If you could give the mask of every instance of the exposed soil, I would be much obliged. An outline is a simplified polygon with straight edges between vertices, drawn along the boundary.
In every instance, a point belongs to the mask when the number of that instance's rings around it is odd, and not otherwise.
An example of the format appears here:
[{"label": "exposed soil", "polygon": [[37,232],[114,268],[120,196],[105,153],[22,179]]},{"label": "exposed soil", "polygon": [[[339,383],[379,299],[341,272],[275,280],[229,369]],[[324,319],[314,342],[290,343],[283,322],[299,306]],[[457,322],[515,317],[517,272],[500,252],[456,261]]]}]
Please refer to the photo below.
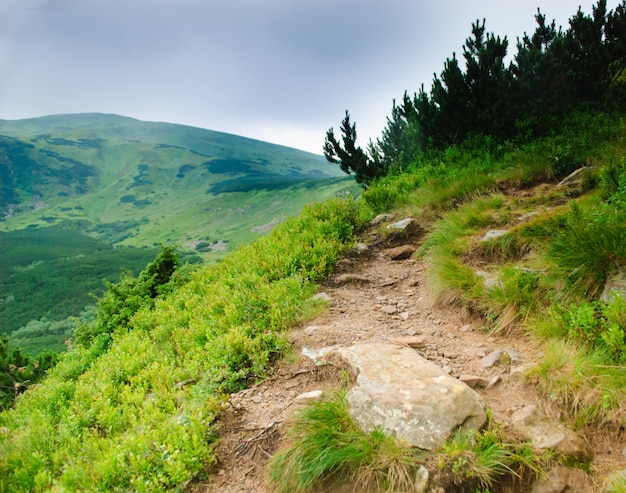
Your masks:
[{"label": "exposed soil", "polygon": [[[473,317],[462,308],[437,306],[428,290],[425,263],[411,258],[393,261],[384,253],[391,243],[381,241],[373,234],[365,240],[371,247],[360,255],[355,254],[341,261],[334,275],[321,288],[332,300],[329,310],[290,333],[290,340],[295,355],[336,345],[346,346],[366,342],[393,342],[405,336],[420,336],[426,347],[418,350],[421,355],[434,362],[456,377],[469,374],[480,376],[493,383],[490,389],[476,389],[483,397],[497,422],[506,423],[512,412],[525,405],[534,404],[556,419],[554,409],[546,408],[545,402],[524,379],[509,372],[516,366],[540,357],[541,348],[519,334],[497,335],[484,330],[484,320]],[[206,481],[190,485],[188,491],[195,493],[261,493],[271,491],[265,481],[264,465],[284,442],[286,425],[293,413],[307,399],[297,399],[304,393],[316,390],[326,391],[340,387],[346,376],[342,369],[332,365],[316,366],[309,357],[301,356],[281,363],[272,376],[254,387],[233,395],[220,420],[220,441],[217,451],[219,464]],[[623,437],[591,429],[581,432],[597,453],[590,472],[599,486],[608,472],[626,467],[626,460],[622,453]],[[492,368],[484,369],[481,364],[482,357],[494,350],[509,348],[520,354],[513,359],[504,358]],[[401,242],[419,246],[419,237],[402,238]]]}]

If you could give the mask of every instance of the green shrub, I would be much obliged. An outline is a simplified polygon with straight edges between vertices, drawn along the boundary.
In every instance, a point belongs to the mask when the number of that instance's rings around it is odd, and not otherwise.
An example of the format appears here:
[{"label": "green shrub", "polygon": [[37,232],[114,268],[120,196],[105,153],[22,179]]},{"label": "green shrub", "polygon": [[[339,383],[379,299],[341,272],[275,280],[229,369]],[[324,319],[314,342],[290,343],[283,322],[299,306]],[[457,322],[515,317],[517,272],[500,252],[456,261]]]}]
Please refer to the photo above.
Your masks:
[{"label": "green shrub", "polygon": [[[115,324],[108,318],[107,331],[91,337],[89,345],[75,344],[41,383],[19,397],[13,410],[0,413],[0,491],[169,491],[178,489],[214,463],[214,422],[226,392],[236,391],[267,375],[273,362],[289,348],[283,333],[308,310],[317,283],[331,272],[341,253],[351,245],[353,232],[360,228],[359,212],[353,200],[337,200],[304,208],[300,215],[281,224],[268,236],[236,251],[221,262],[198,269],[170,292],[160,269],[149,268],[128,286],[130,298],[120,295],[109,301],[123,313]],[[139,289],[146,303],[130,304]]]}]

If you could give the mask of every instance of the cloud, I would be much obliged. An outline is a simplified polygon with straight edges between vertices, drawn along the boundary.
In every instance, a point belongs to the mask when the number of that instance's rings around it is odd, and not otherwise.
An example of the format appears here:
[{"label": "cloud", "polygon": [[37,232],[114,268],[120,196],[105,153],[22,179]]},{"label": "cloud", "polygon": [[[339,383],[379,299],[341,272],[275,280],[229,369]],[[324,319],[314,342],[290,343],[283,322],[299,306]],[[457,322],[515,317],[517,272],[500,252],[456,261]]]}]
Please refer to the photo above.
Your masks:
[{"label": "cloud", "polygon": [[[345,109],[350,110],[362,140],[379,136],[391,107],[393,98],[400,98],[405,90],[417,91],[423,82],[428,86],[453,51],[460,53],[474,20],[487,17],[487,29],[510,38],[510,51],[514,50],[515,37],[534,29],[535,6],[526,2],[500,2],[496,0],[440,0],[433,2],[414,0],[169,0],[2,0],[0,7],[0,118],[11,119],[58,113],[101,111],[146,119],[194,125],[244,135],[320,152],[326,128],[339,125]],[[545,15],[564,25],[582,3],[576,0],[545,1]],[[582,2],[584,12],[591,12],[591,2]]]}]

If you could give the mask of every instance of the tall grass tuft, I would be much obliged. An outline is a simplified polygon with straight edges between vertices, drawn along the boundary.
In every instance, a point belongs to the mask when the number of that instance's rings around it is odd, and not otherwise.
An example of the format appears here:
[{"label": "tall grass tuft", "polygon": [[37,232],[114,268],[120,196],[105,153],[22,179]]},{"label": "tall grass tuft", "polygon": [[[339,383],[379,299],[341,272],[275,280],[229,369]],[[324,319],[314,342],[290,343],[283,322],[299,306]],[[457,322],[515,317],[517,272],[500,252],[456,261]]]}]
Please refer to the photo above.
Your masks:
[{"label": "tall grass tuft", "polygon": [[554,263],[557,277],[563,278],[566,283],[565,290],[571,296],[582,296],[588,299],[596,298],[600,294],[609,275],[617,265],[626,265],[626,210],[618,210],[612,206],[606,204],[595,207],[583,207],[573,202],[565,224],[554,232],[546,254]]},{"label": "tall grass tuft", "polygon": [[615,365],[604,351],[590,349],[582,344],[566,340],[553,339],[544,345],[544,357],[530,373],[531,381],[535,382],[541,392],[549,397],[549,402],[563,412],[575,427],[604,425],[610,429],[618,429],[626,418],[626,410],[623,405],[626,400],[626,367]]},{"label": "tall grass tuft", "polygon": [[274,457],[269,466],[269,479],[275,491],[281,493],[298,493],[321,491],[334,485],[352,484],[357,491],[411,491],[415,484],[418,467],[416,450],[402,444],[378,430],[366,433],[357,426],[349,413],[347,402],[343,396],[339,395],[331,399],[319,401],[302,410],[294,419],[289,436],[289,445]]}]

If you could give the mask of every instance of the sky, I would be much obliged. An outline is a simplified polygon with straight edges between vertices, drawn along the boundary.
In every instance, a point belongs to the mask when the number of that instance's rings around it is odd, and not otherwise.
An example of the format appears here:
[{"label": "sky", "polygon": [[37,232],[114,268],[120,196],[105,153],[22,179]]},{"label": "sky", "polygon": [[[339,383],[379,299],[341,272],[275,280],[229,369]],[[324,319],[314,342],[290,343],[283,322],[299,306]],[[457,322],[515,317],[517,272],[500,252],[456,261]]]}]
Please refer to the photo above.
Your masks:
[{"label": "sky", "polygon": [[[176,123],[241,135],[321,154],[327,128],[338,129],[347,109],[356,125],[357,143],[365,147],[369,139],[379,139],[394,100],[417,91],[423,83],[428,89],[435,73],[440,74],[446,61],[455,51],[459,57],[474,21],[485,18],[487,31],[509,39],[509,55],[514,54],[516,38],[534,32],[537,8],[563,28],[579,8],[590,14],[595,1],[569,0],[0,0],[0,119],[11,120],[57,114],[92,112],[113,113],[143,120]],[[615,8],[622,0],[608,0],[609,9]]]}]

